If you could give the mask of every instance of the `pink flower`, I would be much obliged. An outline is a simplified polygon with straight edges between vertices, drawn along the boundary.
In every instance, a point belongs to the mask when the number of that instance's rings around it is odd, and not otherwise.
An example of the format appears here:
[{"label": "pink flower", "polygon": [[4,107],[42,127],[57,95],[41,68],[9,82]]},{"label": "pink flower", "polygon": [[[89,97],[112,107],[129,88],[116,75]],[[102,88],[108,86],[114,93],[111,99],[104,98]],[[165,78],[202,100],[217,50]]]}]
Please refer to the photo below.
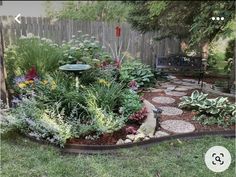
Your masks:
[{"label": "pink flower", "polygon": [[133,81],[129,81],[131,82],[127,85],[131,88],[130,89],[134,90],[134,91],[138,89],[138,86],[136,81],[135,80],[131,80]]},{"label": "pink flower", "polygon": [[126,130],[126,133],[131,134],[136,134],[137,133],[137,129],[136,128],[132,126],[128,126],[125,130]]}]

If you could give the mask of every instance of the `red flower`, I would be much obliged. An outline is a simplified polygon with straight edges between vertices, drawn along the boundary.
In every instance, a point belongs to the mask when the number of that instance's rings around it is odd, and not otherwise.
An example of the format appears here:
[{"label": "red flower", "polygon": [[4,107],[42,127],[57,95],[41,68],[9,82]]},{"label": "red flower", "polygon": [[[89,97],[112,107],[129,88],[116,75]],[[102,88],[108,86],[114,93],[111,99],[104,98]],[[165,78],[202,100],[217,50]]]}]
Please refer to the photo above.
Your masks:
[{"label": "red flower", "polygon": [[33,80],[38,77],[35,66],[33,66],[27,73],[25,77],[26,80]]}]

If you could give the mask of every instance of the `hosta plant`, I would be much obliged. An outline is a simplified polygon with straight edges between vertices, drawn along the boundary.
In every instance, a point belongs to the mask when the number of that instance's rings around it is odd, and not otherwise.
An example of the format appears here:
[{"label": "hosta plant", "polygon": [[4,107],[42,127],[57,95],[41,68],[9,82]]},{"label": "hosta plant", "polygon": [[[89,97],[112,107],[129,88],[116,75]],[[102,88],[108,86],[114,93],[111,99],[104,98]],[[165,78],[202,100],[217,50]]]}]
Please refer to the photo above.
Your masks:
[{"label": "hosta plant", "polygon": [[200,93],[196,90],[190,95],[192,96],[185,96],[180,99],[181,101],[179,105],[180,108],[194,109],[197,108],[203,104],[203,103],[206,99],[208,95],[209,94]]},{"label": "hosta plant", "polygon": [[190,97],[185,96],[181,98],[181,102],[182,101],[179,105],[179,107],[184,108],[193,109],[197,111],[197,115],[193,118],[196,120],[206,125],[211,125],[216,124],[220,126],[229,126],[235,124],[236,120],[236,105],[229,102],[228,98],[222,97],[218,97],[213,99],[209,99],[207,98],[207,94],[199,93],[198,91],[194,91]]},{"label": "hosta plant", "polygon": [[138,87],[148,87],[153,84],[154,84],[155,80],[154,74],[152,72],[150,67],[144,64],[137,60],[133,60],[131,61],[127,61],[123,62],[121,67],[120,70],[120,80],[128,84],[132,81],[136,81]]}]

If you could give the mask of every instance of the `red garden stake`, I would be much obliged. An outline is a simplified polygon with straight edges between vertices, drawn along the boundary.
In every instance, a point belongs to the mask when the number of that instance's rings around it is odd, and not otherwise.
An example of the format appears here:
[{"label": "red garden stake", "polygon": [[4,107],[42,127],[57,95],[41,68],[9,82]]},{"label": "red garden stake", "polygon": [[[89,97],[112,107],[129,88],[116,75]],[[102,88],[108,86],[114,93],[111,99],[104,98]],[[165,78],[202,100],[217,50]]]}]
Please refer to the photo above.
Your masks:
[{"label": "red garden stake", "polygon": [[115,31],[116,37],[120,37],[121,33],[121,28],[118,26],[116,26]]},{"label": "red garden stake", "polygon": [[[120,48],[119,43],[120,43],[119,38],[121,34],[121,28],[118,26],[116,26],[115,30],[115,34],[117,38],[117,44],[118,42],[117,49],[117,53],[119,53],[119,46]],[[120,64],[120,60],[119,62],[120,58],[117,57],[119,56],[116,56],[116,62],[117,60]],[[118,67],[120,67],[119,64]]]}]

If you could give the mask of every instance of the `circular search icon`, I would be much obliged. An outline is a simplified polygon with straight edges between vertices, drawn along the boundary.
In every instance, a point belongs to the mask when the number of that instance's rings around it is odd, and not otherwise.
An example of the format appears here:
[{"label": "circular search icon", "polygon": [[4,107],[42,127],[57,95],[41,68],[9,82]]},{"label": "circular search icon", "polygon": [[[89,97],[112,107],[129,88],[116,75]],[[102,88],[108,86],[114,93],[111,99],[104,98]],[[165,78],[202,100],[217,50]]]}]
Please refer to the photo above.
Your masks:
[{"label": "circular search icon", "polygon": [[221,146],[213,146],[206,152],[205,157],[205,163],[206,165],[211,171],[216,172],[222,172],[226,170],[230,166],[231,162],[231,157],[230,153],[225,147]]}]

